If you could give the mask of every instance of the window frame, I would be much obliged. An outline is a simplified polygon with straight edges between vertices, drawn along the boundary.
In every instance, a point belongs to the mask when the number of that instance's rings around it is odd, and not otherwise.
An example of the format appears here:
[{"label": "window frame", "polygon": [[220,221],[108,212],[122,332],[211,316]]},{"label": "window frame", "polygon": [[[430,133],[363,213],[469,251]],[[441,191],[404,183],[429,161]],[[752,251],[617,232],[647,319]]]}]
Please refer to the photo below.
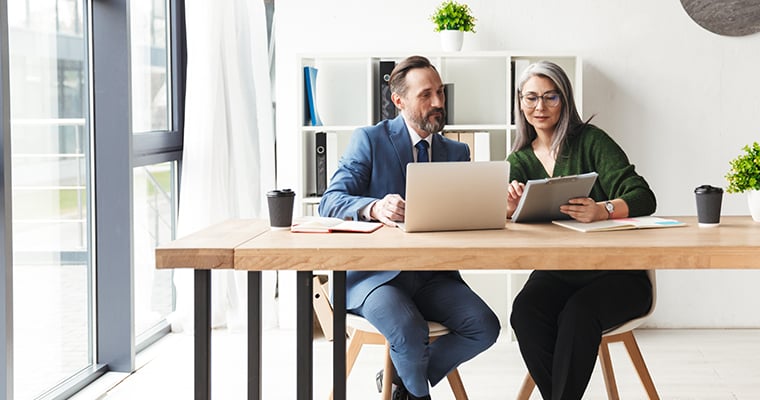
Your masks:
[{"label": "window frame", "polygon": [[[132,250],[132,168],[174,160],[181,171],[186,79],[186,45],[184,0],[169,0],[169,19],[171,92],[171,130],[133,135],[131,125],[130,99],[129,0],[84,0],[89,9],[87,21],[89,98],[89,133],[92,140],[91,159],[93,219],[91,256],[93,260],[95,291],[93,311],[94,360],[90,366],[43,395],[41,399],[63,399],[69,397],[107,371],[133,372],[135,368],[135,353],[168,332],[168,328],[157,332],[137,347],[134,329],[134,270]],[[0,235],[0,321],[0,364],[0,398],[13,399],[13,264],[11,200],[13,191],[0,189],[0,222],[3,226]],[[10,103],[8,20],[8,0],[0,0],[0,63],[0,188],[11,188]]]}]

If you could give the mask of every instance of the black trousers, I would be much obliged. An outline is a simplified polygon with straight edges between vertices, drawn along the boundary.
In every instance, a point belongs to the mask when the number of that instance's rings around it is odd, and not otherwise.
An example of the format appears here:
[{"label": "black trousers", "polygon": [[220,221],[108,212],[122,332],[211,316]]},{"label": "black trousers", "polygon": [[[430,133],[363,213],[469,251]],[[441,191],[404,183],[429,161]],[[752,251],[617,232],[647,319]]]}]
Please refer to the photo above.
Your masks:
[{"label": "black trousers", "polygon": [[544,400],[573,400],[582,398],[594,368],[602,333],[649,311],[652,299],[652,288],[645,271],[534,271],[514,301],[510,322],[517,338],[522,357]]}]

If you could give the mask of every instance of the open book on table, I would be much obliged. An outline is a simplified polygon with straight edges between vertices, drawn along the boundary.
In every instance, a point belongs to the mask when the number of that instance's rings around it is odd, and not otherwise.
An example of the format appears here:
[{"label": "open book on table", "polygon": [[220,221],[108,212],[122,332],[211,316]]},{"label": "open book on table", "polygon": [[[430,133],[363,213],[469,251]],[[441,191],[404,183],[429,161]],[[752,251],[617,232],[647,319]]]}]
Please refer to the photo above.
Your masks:
[{"label": "open book on table", "polygon": [[377,222],[351,221],[328,217],[315,217],[296,224],[291,227],[291,232],[312,233],[347,232],[371,233],[379,228],[384,224]]},{"label": "open book on table", "polygon": [[663,228],[685,226],[685,223],[676,220],[650,216],[637,217],[614,219],[598,221],[587,223],[581,222],[574,220],[559,220],[551,221],[555,224],[571,229],[582,232],[610,231],[619,230],[659,228]]}]

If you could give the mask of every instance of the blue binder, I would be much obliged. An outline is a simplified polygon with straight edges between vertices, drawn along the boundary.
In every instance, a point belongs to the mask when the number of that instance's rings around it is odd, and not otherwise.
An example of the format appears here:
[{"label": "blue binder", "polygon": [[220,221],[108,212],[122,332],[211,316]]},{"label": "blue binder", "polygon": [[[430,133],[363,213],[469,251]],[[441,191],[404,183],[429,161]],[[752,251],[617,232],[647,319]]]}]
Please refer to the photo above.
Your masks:
[{"label": "blue binder", "polygon": [[317,110],[316,99],[316,86],[317,68],[309,66],[304,66],[305,100],[305,105],[304,103],[305,110],[308,110],[308,116],[305,114],[305,121],[309,123],[313,126],[319,126],[323,125]]}]

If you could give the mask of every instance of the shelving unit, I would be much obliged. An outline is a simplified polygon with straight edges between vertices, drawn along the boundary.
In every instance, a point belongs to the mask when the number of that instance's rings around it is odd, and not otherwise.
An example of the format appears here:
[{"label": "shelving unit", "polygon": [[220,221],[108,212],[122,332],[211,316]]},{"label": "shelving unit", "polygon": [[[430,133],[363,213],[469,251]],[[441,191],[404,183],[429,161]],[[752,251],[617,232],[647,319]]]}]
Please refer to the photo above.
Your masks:
[{"label": "shelving unit", "polygon": [[[306,54],[299,57],[300,80],[296,86],[300,120],[295,121],[301,155],[298,161],[296,200],[301,206],[294,211],[303,215],[316,215],[320,198],[316,194],[316,178],[315,133],[327,132],[327,174],[328,184],[341,156],[348,144],[352,132],[359,127],[373,125],[375,102],[379,97],[376,87],[379,60],[399,62],[411,54],[373,54],[351,53],[347,54]],[[417,53],[429,58],[439,71],[443,83],[454,83],[453,97],[446,100],[454,102],[453,120],[444,129],[444,133],[454,131],[489,132],[490,160],[505,160],[516,132],[512,120],[514,94],[513,67],[518,75],[528,64],[541,60],[550,60],[560,65],[573,80],[576,102],[582,115],[582,66],[579,56],[503,51],[489,52],[459,52],[453,53],[427,52]],[[508,327],[508,316],[512,300],[527,278],[525,272],[491,271],[487,276],[466,274],[465,279],[485,298],[498,314],[504,327]],[[309,126],[305,94],[303,69],[306,65],[317,68],[315,101],[323,126]],[[506,307],[498,306],[506,301]]]},{"label": "shelving unit", "polygon": [[[315,137],[316,132],[328,132],[328,182],[352,133],[356,128],[373,124],[375,98],[379,97],[376,88],[378,62],[383,59],[398,62],[410,54],[371,54],[352,53],[348,54],[310,54],[300,56],[300,72],[307,65],[318,69],[315,99],[318,111],[324,126],[309,126],[302,72],[297,86],[298,115],[305,115],[302,120],[296,121],[299,134],[298,145],[302,154],[299,175],[300,187],[296,189],[297,201],[303,206],[296,210],[305,216],[313,214],[320,198],[316,196]],[[443,131],[489,131],[491,160],[504,160],[511,146],[515,126],[511,124],[514,91],[511,70],[539,60],[546,59],[556,62],[573,78],[576,101],[580,109],[582,102],[582,71],[580,59],[576,56],[518,52],[499,51],[491,52],[424,53],[437,68],[444,83],[453,83],[455,88],[453,97],[454,107],[453,123],[447,125]]]}]

